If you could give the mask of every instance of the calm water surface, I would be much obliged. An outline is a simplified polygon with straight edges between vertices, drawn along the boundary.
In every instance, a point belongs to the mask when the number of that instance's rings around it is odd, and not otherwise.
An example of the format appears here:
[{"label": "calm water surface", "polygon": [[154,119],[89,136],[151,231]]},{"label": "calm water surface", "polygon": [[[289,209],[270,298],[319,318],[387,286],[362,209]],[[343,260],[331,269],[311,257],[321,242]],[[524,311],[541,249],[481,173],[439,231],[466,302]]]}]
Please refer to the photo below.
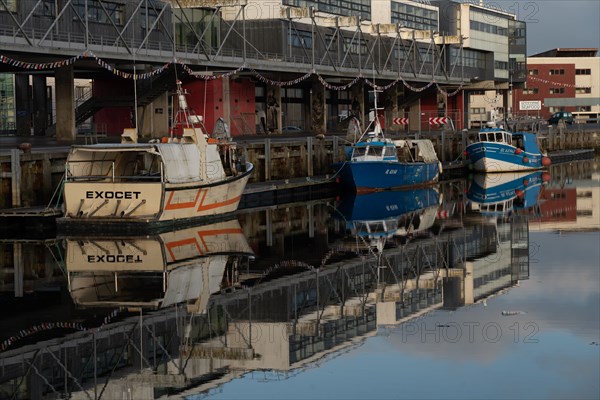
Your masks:
[{"label": "calm water surface", "polygon": [[176,398],[252,399],[481,398],[600,399],[600,164],[598,160],[553,166],[548,173],[476,176],[421,190],[307,200],[261,209],[242,210],[235,219],[176,231],[136,236],[107,237],[100,234],[59,238],[54,231],[33,239],[17,234],[0,240],[0,288],[4,306],[0,316],[0,399],[54,398],[123,399]]}]

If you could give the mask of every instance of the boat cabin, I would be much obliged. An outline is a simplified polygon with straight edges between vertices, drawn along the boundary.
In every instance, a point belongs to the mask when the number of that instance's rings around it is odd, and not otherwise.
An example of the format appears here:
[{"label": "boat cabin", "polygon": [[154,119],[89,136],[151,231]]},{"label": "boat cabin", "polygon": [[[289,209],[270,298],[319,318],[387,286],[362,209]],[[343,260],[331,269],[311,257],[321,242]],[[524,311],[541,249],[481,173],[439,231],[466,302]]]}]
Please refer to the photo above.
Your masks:
[{"label": "boat cabin", "polygon": [[438,162],[437,156],[431,142],[427,140],[401,140],[387,141],[378,140],[372,141],[359,142],[355,145],[352,152],[351,161],[374,161],[397,162],[407,163],[424,162]]},{"label": "boat cabin", "polygon": [[502,143],[513,146],[513,134],[499,129],[483,129],[479,134],[479,142],[491,142]]},{"label": "boat cabin", "polygon": [[380,141],[371,141],[367,142],[360,142],[355,145],[351,159],[353,161],[398,161],[396,152],[396,148],[393,143]]}]

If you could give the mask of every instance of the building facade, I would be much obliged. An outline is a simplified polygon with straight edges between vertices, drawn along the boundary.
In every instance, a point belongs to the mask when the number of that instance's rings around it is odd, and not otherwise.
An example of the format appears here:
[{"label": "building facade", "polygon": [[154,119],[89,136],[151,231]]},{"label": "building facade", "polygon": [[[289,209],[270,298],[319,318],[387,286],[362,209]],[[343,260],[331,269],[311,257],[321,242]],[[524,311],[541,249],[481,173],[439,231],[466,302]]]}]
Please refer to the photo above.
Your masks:
[{"label": "building facade", "polygon": [[527,107],[537,101],[540,105],[539,116],[545,119],[549,118],[554,112],[563,111],[572,112],[578,122],[583,122],[600,117],[600,59],[597,48],[557,48],[528,57],[528,74],[525,88],[515,90],[513,101],[515,108],[522,113],[528,113]]}]

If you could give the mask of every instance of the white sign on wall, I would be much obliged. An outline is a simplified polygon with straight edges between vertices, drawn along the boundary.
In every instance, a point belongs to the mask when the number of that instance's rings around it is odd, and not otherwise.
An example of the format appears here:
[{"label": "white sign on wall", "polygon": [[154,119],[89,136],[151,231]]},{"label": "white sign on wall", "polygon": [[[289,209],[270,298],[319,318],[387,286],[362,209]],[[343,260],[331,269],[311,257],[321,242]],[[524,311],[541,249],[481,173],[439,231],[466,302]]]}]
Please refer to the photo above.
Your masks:
[{"label": "white sign on wall", "polygon": [[541,110],[541,101],[519,101],[519,108],[521,111],[530,110]]}]

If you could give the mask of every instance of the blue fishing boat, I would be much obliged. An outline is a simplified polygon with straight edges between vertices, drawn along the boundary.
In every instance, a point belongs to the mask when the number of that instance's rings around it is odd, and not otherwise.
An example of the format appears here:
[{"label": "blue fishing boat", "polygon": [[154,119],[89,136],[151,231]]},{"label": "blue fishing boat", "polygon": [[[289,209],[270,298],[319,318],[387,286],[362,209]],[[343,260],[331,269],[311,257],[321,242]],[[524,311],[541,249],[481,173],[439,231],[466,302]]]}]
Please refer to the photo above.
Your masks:
[{"label": "blue fishing boat", "polygon": [[377,104],[375,95],[375,107],[372,113],[372,120],[367,129],[355,143],[347,149],[345,161],[333,164],[333,168],[336,172],[338,180],[345,189],[357,192],[367,192],[421,186],[438,181],[441,170],[441,166],[431,140],[394,140],[384,137],[379,118]]},{"label": "blue fishing boat", "polygon": [[536,134],[532,132],[511,132],[502,128],[486,128],[478,133],[478,141],[467,146],[466,152],[474,170],[482,172],[492,172],[523,171],[539,169],[550,164],[550,159],[542,154],[539,147]]},{"label": "blue fishing boat", "polygon": [[537,203],[541,188],[543,184],[543,175],[541,171],[533,172],[519,172],[507,174],[475,174],[467,193],[467,198],[476,205],[482,215],[501,217],[509,215],[516,212],[534,207]]}]

